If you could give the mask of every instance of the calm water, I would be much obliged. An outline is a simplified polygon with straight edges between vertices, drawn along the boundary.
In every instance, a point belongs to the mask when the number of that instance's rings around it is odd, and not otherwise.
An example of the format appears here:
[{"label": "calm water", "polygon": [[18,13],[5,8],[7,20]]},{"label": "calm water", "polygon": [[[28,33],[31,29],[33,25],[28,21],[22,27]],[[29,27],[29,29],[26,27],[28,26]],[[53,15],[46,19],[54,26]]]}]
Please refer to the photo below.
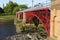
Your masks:
[{"label": "calm water", "polygon": [[0,19],[0,37],[6,36],[10,36],[15,34],[16,32],[16,28],[14,24],[14,20],[6,20]]}]

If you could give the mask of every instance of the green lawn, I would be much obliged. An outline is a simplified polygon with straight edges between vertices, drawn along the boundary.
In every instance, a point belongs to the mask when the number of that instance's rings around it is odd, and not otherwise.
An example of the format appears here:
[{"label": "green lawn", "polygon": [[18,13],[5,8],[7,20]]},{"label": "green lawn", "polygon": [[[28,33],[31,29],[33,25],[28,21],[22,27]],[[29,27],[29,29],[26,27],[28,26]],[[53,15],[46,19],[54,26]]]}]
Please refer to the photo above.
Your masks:
[{"label": "green lawn", "polygon": [[16,16],[14,15],[6,15],[4,16],[0,16],[0,18],[9,18],[7,19],[12,18],[16,18]]}]

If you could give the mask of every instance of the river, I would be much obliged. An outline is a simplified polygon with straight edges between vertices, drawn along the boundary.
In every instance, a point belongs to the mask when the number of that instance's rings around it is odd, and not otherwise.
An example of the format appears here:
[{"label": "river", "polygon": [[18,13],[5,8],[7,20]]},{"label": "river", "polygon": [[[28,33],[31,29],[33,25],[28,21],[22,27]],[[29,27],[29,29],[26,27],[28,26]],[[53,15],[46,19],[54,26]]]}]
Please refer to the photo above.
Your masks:
[{"label": "river", "polygon": [[15,34],[16,32],[16,26],[14,24],[14,19],[0,19],[0,37],[9,36],[11,36]]}]

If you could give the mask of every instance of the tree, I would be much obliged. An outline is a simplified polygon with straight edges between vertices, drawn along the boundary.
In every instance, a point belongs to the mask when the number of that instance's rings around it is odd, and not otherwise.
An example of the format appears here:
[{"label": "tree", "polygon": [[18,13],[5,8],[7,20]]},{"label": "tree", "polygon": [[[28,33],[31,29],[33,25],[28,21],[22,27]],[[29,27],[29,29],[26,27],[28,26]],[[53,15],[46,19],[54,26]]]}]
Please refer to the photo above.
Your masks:
[{"label": "tree", "polygon": [[41,3],[37,3],[39,4],[34,5],[34,7],[43,7],[43,4]]},{"label": "tree", "polygon": [[19,8],[22,10],[28,8],[26,5],[22,4],[23,5],[19,5]]},{"label": "tree", "polygon": [[13,11],[13,15],[15,15],[17,11],[21,10],[20,9],[18,5],[17,7],[15,7]]},{"label": "tree", "polygon": [[23,5],[19,5],[14,8],[13,13],[14,14],[16,14],[17,11],[20,11],[25,9],[28,8],[27,6],[22,4]]},{"label": "tree", "polygon": [[13,1],[9,1],[9,3],[7,3],[7,4],[4,8],[5,13],[9,15],[12,15],[16,13],[16,10],[17,12],[20,8],[21,10],[24,9],[29,8],[25,5],[19,5],[16,3],[11,2]]},{"label": "tree", "polygon": [[4,13],[4,11],[0,6],[0,14]]},{"label": "tree", "polygon": [[18,4],[12,2],[12,1],[8,1],[10,2],[4,7],[5,14],[6,13],[10,15],[12,15],[13,11],[16,6],[18,6]]},{"label": "tree", "polygon": [[36,7],[39,5],[37,4],[35,5],[33,6]]}]

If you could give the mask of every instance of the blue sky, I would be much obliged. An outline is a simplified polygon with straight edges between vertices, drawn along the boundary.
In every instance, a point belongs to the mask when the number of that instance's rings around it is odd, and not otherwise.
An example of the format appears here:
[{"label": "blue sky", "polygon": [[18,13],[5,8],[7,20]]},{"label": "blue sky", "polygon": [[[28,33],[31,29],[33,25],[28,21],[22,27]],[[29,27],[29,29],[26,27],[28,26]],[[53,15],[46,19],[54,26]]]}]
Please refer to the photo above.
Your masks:
[{"label": "blue sky", "polygon": [[[18,4],[25,4],[29,6],[32,6],[32,1],[31,3],[32,0],[11,0],[12,1],[17,3]],[[34,5],[40,3],[49,3],[50,0],[33,0],[34,1],[33,3]],[[0,7],[3,7],[3,3],[5,5],[10,1],[8,0],[0,0]]]}]

